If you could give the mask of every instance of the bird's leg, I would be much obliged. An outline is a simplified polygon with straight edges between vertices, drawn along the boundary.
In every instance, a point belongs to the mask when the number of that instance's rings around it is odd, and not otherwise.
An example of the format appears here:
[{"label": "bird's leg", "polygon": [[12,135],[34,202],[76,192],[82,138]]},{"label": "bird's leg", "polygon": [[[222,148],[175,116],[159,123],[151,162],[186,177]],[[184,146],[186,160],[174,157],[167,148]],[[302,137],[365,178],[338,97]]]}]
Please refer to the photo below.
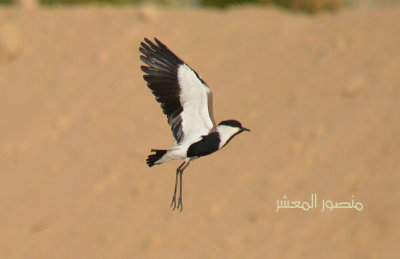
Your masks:
[{"label": "bird's leg", "polygon": [[189,160],[180,171],[180,191],[178,201],[177,209],[181,208],[180,209],[181,212],[183,208],[182,195],[182,191],[183,185],[182,178],[183,172],[187,167],[190,164],[191,160]]},{"label": "bird's leg", "polygon": [[175,184],[174,193],[171,203],[170,207],[174,208],[172,209],[175,210],[176,206],[176,197],[177,185],[179,170],[179,169],[178,167],[176,174],[176,179]]},{"label": "bird's leg", "polygon": [[177,207],[179,210],[179,207],[181,212],[183,208],[182,197],[182,181],[183,169],[180,173],[180,189],[178,203]]},{"label": "bird's leg", "polygon": [[177,188],[178,178],[178,174],[180,174],[180,170],[182,166],[187,162],[185,161],[177,168],[176,173],[176,178],[174,190],[174,193],[170,207],[174,207],[173,208],[174,211],[176,207],[176,196]]}]

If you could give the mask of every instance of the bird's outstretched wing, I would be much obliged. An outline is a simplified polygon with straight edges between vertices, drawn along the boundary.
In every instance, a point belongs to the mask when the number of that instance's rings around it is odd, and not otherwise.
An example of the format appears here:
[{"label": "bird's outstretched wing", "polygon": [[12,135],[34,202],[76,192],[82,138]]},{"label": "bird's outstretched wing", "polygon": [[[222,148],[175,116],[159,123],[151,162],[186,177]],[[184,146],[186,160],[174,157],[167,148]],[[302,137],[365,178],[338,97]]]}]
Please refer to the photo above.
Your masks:
[{"label": "bird's outstretched wing", "polygon": [[163,43],[154,37],[155,43],[145,38],[139,49],[142,54],[139,58],[148,66],[141,66],[142,71],[146,74],[143,77],[149,87],[167,116],[176,144],[192,140],[207,134],[215,129],[215,123],[212,111],[212,93],[207,85],[194,70],[193,70],[163,44]]}]

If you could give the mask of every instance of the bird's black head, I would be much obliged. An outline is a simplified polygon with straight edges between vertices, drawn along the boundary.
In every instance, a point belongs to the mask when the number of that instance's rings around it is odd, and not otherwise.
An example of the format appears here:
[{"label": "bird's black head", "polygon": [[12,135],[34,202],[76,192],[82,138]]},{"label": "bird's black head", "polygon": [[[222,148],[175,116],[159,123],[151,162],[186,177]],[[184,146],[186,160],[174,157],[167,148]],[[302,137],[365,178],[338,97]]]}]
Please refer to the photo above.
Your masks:
[{"label": "bird's black head", "polygon": [[223,125],[228,126],[235,128],[239,128],[241,132],[242,131],[251,131],[248,129],[243,127],[241,123],[239,121],[235,120],[226,120],[221,122],[217,125],[219,126]]}]

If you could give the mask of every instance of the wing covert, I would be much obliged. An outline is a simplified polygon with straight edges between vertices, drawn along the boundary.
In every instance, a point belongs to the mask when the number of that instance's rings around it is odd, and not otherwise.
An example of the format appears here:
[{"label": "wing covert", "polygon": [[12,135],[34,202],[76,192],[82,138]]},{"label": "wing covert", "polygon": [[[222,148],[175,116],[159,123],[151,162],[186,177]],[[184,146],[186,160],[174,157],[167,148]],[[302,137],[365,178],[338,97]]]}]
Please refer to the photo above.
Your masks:
[{"label": "wing covert", "polygon": [[167,116],[174,137],[177,144],[193,138],[208,134],[211,130],[215,128],[215,124],[212,113],[212,96],[210,90],[204,81],[200,78],[198,74],[187,65],[161,42],[155,38],[155,43],[145,38],[138,50],[143,54],[139,58],[148,66],[141,66],[142,71],[146,74],[143,77],[156,99],[160,104],[163,111]]}]

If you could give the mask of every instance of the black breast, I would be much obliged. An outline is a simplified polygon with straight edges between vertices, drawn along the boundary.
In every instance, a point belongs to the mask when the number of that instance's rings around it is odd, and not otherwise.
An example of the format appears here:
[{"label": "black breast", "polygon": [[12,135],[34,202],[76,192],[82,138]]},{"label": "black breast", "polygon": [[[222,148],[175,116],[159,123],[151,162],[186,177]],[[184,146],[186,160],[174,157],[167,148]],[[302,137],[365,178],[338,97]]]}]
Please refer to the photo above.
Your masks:
[{"label": "black breast", "polygon": [[187,153],[187,157],[199,157],[208,155],[218,150],[219,148],[220,141],[219,134],[218,132],[214,132],[208,135],[204,136],[203,136],[201,140],[189,146]]}]

